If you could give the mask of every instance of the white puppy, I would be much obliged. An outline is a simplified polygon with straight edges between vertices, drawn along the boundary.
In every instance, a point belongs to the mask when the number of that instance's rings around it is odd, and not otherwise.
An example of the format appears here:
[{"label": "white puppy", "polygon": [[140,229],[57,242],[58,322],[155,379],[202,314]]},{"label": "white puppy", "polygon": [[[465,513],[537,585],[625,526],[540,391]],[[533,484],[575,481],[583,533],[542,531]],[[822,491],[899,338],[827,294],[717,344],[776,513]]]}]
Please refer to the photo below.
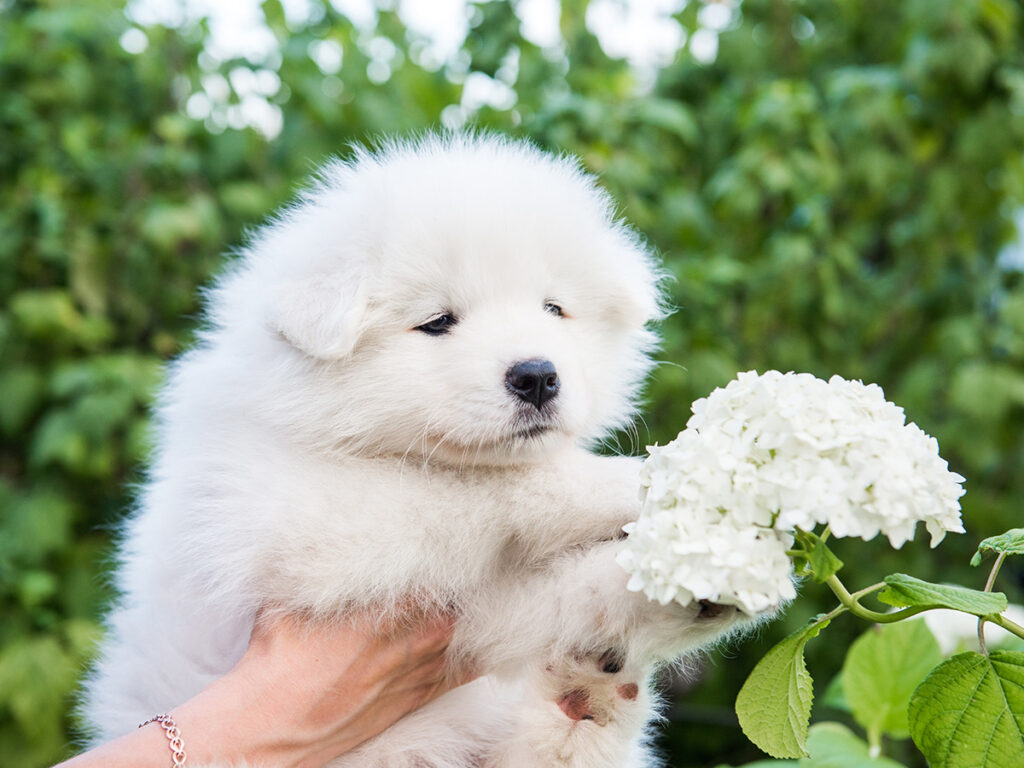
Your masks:
[{"label": "white puppy", "polygon": [[184,701],[231,668],[244,651],[257,610],[301,610],[330,619],[360,608],[396,615],[413,601],[428,609],[454,608],[460,616],[451,654],[472,657],[488,675],[437,700],[337,762],[336,766],[434,768],[561,766],[592,768],[649,765],[642,732],[653,711],[647,682],[653,665],[716,638],[735,621],[734,612],[712,605],[662,608],[625,589],[626,575],[614,562],[621,526],[637,514],[637,460],[594,456],[584,448],[629,422],[654,338],[647,326],[660,313],[655,266],[640,240],[614,217],[611,201],[574,162],[497,138],[447,137],[394,145],[326,166],[316,187],[262,231],[209,296],[208,325],[198,346],[175,366],[157,412],[159,443],[138,510],[126,527],[116,582],[122,594],[82,707],[98,738],[111,738]]}]

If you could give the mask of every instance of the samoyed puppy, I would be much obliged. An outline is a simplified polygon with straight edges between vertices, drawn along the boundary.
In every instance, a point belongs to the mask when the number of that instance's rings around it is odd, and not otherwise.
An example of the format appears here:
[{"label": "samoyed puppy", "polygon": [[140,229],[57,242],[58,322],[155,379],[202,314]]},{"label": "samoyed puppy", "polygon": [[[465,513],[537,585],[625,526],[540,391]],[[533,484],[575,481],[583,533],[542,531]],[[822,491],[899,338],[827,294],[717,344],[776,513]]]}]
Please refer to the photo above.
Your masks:
[{"label": "samoyed puppy", "polygon": [[207,326],[197,346],[174,365],[156,411],[158,442],[137,510],[124,529],[115,581],[120,592],[96,666],[85,685],[83,715],[99,740],[115,737],[188,699],[235,664],[245,650],[257,611],[302,611],[315,622],[369,609],[388,619],[410,609],[455,610],[459,616],[450,656],[473,661],[486,675],[435,700],[332,765],[366,768],[620,768],[652,765],[643,732],[654,711],[648,680],[655,665],[715,639],[736,623],[735,610],[710,604],[659,606],[626,589],[627,576],[615,562],[623,525],[638,515],[638,460],[594,455],[587,448],[630,421],[655,337],[649,325],[659,317],[658,270],[642,240],[616,218],[611,200],[574,160],[494,136],[455,135],[392,143],[325,166],[311,190],[261,230],[207,296]]}]

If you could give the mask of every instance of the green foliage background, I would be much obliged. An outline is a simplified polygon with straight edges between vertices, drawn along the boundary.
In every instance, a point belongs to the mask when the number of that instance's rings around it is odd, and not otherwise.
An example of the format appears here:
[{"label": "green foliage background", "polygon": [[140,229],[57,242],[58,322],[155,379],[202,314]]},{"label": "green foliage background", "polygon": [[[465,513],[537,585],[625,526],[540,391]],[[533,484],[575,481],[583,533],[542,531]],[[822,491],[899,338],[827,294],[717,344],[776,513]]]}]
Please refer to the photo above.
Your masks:
[{"label": "green foliage background", "polygon": [[[744,369],[796,369],[875,381],[940,443],[952,466],[968,478],[963,514],[969,533],[931,558],[922,540],[893,553],[884,546],[842,543],[847,584],[867,583],[893,570],[978,585],[966,562],[976,541],[1021,523],[1024,492],[1024,289],[1020,261],[1000,260],[1024,201],[1024,8],[1019,0],[743,0],[720,35],[717,59],[701,64],[685,47],[645,90],[627,65],[606,55],[584,24],[586,0],[562,1],[562,48],[544,51],[522,37],[513,2],[474,5],[471,34],[458,57],[441,67],[392,10],[380,9],[375,30],[362,30],[323,0],[312,0],[308,19],[287,18],[277,0],[262,5],[280,48],[265,61],[218,61],[204,53],[207,25],[145,26],[146,49],[133,55],[119,41],[133,25],[116,0],[0,0],[0,661],[0,760],[9,768],[44,765],[68,754],[71,694],[99,631],[106,554],[146,452],[146,407],[160,381],[162,363],[187,345],[199,310],[197,290],[223,264],[222,254],[293,191],[315,165],[355,140],[437,126],[443,112],[581,155],[621,202],[624,215],[650,238],[677,279],[669,286],[677,311],[664,326],[664,350],[650,387],[644,441],[667,440],[685,424],[690,402]],[[676,701],[662,744],[676,766],[699,766],[757,757],[738,731],[730,706],[743,678],[769,644],[826,604],[812,585],[785,618],[730,654],[714,654],[701,683]],[[270,70],[266,96],[283,114],[282,130],[274,139],[239,125],[232,109],[246,70]],[[515,107],[453,110],[472,71],[495,77],[515,89]],[[809,664],[820,680],[839,670],[842,647],[835,642],[810,649]],[[204,121],[187,116],[186,102],[212,83],[228,93]],[[344,51],[339,71],[323,71],[310,55],[312,42],[333,39]],[[691,0],[675,18],[691,34],[700,26],[703,2]],[[1000,580],[1019,603],[1024,571],[1012,562]],[[898,743],[892,753],[920,762]]]}]

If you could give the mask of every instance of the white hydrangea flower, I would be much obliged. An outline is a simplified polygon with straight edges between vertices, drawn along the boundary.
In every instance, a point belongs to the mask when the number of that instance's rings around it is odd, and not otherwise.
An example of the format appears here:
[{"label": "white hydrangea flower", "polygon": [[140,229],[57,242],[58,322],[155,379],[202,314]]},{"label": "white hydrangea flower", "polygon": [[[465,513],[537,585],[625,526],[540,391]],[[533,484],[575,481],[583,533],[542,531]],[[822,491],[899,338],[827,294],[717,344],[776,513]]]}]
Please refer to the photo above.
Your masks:
[{"label": "white hydrangea flower", "polygon": [[686,429],[668,445],[652,447],[641,474],[645,502],[639,520],[627,527],[630,537],[619,561],[632,575],[630,587],[664,603],[675,600],[683,604],[702,599],[736,605],[749,614],[758,613],[794,597],[788,549],[792,547],[792,530],[828,525],[834,536],[870,539],[882,532],[896,549],[913,536],[918,522],[925,522],[934,548],[948,531],[963,532],[959,503],[964,478],[949,471],[935,440],[911,423],[907,425],[902,409],[887,401],[880,387],[834,376],[827,382],[808,374],[750,371],[694,403]]}]

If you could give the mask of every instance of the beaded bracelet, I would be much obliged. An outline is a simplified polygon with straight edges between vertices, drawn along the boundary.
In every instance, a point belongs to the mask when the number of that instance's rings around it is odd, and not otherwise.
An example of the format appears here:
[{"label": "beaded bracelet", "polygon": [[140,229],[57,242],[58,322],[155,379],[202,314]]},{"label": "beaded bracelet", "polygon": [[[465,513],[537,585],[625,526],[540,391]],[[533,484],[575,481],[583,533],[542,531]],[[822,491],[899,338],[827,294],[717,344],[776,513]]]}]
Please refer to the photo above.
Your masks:
[{"label": "beaded bracelet", "polygon": [[172,766],[175,768],[180,768],[185,765],[187,755],[184,748],[184,743],[180,731],[172,717],[167,714],[162,714],[153,717],[139,725],[140,728],[153,722],[157,722],[162,727],[169,742],[169,747],[172,753]]}]

